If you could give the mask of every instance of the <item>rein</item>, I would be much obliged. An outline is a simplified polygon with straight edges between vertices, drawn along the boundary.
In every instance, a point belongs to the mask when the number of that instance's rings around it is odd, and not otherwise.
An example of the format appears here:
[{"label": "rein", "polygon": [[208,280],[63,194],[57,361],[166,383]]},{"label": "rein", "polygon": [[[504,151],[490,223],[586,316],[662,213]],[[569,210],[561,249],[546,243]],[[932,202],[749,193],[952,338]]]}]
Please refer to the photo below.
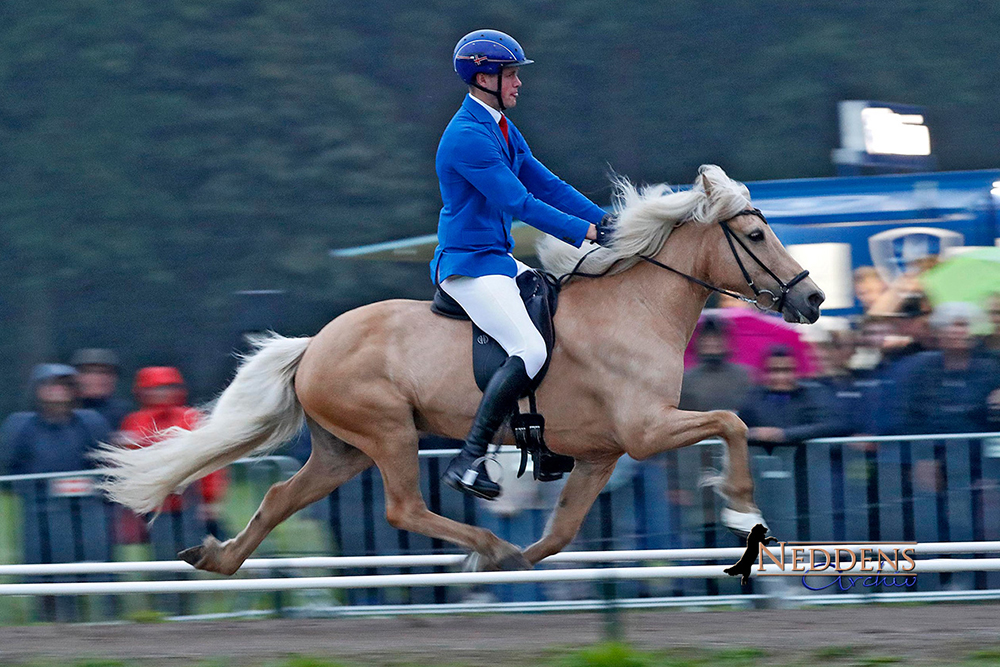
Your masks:
[{"label": "rein", "polygon": [[[758,258],[742,239],[735,235],[730,228],[728,223],[735,218],[744,215],[754,215],[767,225],[767,220],[758,208],[743,210],[730,217],[720,221],[729,246],[748,286],[754,293],[753,299],[738,293],[718,287],[674,268],[646,255],[638,255],[639,258],[655,266],[669,271],[710,290],[753,305],[761,311],[774,310],[780,313],[790,290],[809,275],[808,270],[803,270],[786,284]],[[743,249],[769,276],[775,280],[779,288],[778,296],[771,290],[758,288],[744,265],[734,243],[734,239]],[[583,262],[600,247],[591,250],[581,257],[572,271],[559,277],[556,282],[559,288],[572,277],[580,277],[595,278],[605,276],[624,257],[617,260],[599,274],[586,273],[579,270]],[[762,304],[762,298],[765,294],[767,297]]]}]

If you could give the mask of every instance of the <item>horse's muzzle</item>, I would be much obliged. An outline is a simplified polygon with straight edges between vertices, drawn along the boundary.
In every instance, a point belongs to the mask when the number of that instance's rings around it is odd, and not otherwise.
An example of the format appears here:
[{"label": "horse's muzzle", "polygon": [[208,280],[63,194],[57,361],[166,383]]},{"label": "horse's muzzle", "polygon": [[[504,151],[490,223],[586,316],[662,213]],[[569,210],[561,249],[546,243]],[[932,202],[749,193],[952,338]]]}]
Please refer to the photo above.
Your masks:
[{"label": "horse's muzzle", "polygon": [[787,296],[782,312],[783,319],[788,322],[794,323],[811,324],[816,322],[820,315],[820,307],[825,300],[825,293],[810,280],[798,284]]}]

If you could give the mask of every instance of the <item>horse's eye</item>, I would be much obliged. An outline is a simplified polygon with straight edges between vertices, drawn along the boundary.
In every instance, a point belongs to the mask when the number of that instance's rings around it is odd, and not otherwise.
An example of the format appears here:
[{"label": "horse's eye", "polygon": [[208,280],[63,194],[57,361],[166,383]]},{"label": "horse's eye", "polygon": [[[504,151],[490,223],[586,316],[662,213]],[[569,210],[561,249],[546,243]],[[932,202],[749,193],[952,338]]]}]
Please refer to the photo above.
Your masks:
[{"label": "horse's eye", "polygon": [[755,230],[748,235],[749,239],[754,242],[760,242],[764,240],[764,233],[760,230]]}]

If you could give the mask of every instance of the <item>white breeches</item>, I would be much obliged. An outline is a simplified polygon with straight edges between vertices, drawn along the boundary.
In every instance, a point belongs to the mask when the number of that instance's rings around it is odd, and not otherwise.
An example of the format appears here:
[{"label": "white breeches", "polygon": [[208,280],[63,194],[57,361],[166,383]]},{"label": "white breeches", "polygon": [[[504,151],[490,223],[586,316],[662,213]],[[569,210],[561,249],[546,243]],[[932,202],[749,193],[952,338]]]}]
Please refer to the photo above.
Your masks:
[{"label": "white breeches", "polygon": [[[514,278],[503,275],[488,275],[480,277],[451,276],[439,284],[446,293],[459,303],[477,326],[496,340],[509,356],[522,358],[528,377],[534,378],[545,363],[547,354],[545,341],[529,318]],[[530,268],[518,261],[518,274]]]}]

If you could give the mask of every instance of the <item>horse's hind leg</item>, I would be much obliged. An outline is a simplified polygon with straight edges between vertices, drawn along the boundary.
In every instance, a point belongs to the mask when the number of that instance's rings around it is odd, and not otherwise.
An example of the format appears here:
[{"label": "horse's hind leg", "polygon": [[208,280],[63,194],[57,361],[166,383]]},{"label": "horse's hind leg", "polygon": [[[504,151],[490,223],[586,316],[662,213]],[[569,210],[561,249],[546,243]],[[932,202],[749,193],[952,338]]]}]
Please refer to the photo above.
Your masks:
[{"label": "horse's hind leg", "polygon": [[236,537],[221,543],[210,535],[202,545],[180,552],[178,556],[199,569],[230,575],[234,573],[275,527],[302,508],[321,499],[352,478],[372,465],[373,461],[366,454],[336,438],[310,419],[309,424],[312,441],[312,453],[305,465],[290,479],[274,484],[267,492],[259,508],[245,528]]}]

